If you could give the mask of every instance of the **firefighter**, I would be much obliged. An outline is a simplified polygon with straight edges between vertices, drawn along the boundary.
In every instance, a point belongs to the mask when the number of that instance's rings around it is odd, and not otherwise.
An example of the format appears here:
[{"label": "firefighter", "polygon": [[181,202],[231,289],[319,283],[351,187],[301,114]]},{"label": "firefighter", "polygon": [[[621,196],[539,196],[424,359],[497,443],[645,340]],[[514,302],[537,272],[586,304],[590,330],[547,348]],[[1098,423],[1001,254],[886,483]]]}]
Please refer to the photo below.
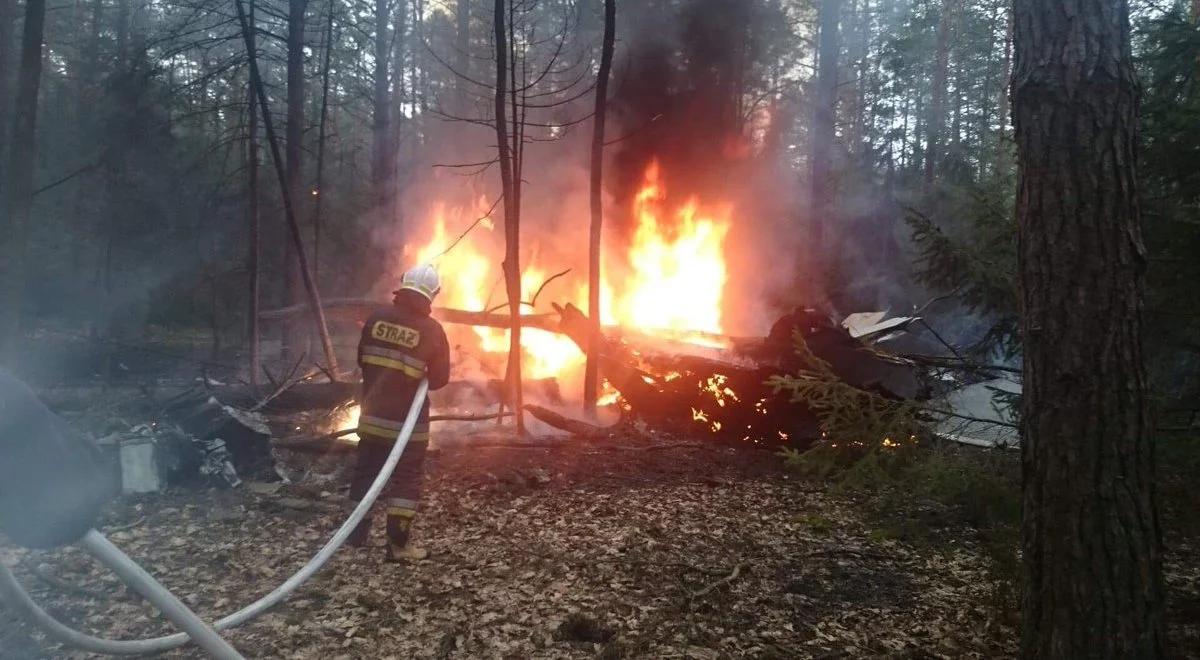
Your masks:
[{"label": "firefighter", "polygon": [[[449,346],[443,327],[431,317],[432,302],[440,290],[439,276],[431,265],[420,265],[403,274],[391,307],[372,314],[364,325],[358,349],[358,364],[364,374],[356,465],[349,495],[358,502],[364,496],[385,462],[409,411],[420,380],[427,377],[430,391],[446,386],[449,378]],[[387,558],[391,561],[420,561],[428,556],[427,550],[409,544],[409,533],[420,500],[423,465],[429,437],[429,402],[426,398],[409,441],[381,498],[386,506]],[[367,543],[371,522],[369,514],[356,528],[348,541],[361,548]]]}]

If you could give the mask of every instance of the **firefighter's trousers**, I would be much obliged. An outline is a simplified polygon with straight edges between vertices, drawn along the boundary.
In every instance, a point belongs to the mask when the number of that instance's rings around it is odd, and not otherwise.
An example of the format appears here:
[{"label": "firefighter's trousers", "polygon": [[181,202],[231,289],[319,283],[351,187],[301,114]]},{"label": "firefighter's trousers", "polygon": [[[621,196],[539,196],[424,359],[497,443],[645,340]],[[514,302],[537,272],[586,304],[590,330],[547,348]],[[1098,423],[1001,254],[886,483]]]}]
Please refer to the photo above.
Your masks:
[{"label": "firefighter's trousers", "polygon": [[[409,530],[418,509],[421,493],[423,469],[428,442],[428,434],[414,434],[401,456],[393,473],[381,494],[380,501],[384,502],[387,513],[387,533],[390,543],[403,547],[408,542]],[[369,489],[384,464],[394,445],[394,440],[390,441],[364,434],[357,448],[357,459],[350,490],[350,499],[359,502]],[[365,540],[370,524],[369,514],[354,533],[360,543]]]}]

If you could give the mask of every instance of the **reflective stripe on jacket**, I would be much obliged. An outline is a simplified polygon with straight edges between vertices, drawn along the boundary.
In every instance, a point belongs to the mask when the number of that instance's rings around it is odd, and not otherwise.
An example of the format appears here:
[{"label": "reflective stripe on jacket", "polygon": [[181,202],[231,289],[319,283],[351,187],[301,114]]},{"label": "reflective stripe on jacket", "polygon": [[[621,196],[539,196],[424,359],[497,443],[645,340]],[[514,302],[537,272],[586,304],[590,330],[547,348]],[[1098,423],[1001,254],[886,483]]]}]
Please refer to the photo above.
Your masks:
[{"label": "reflective stripe on jacket", "polygon": [[[402,304],[379,310],[367,320],[363,328],[358,350],[358,363],[363,373],[359,435],[361,440],[394,441],[407,415],[420,380],[428,377],[430,391],[443,387],[449,380],[449,346],[443,329],[440,324],[429,316],[428,308]],[[429,403],[426,399],[411,440],[419,442],[428,438]]]}]

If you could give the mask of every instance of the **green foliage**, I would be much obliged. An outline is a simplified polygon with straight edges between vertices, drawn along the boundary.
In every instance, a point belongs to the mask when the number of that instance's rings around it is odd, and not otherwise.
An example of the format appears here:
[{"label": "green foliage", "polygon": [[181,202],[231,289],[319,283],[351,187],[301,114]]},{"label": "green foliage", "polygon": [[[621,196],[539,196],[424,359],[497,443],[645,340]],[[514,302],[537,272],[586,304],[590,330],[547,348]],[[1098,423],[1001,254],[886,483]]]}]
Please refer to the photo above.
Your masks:
[{"label": "green foliage", "polygon": [[797,521],[804,525],[812,531],[817,534],[825,535],[832,531],[836,526],[834,522],[828,518],[817,514],[808,514],[800,517]]},{"label": "green foliage", "polygon": [[989,330],[974,348],[977,353],[999,348],[1009,355],[1015,353],[1019,342],[1017,318],[1017,248],[1013,208],[1012,179],[1007,176],[995,176],[985,182],[960,185],[942,184],[922,204],[934,211],[929,215],[910,207],[906,217],[917,252],[916,275],[921,282],[937,291],[952,292],[971,311],[991,321]]},{"label": "green foliage", "polygon": [[[777,391],[790,391],[793,400],[802,401],[818,415],[823,439],[807,450],[786,449],[781,452],[786,465],[804,477],[831,483],[835,492],[862,499],[876,524],[871,536],[881,541],[893,539],[933,547],[938,546],[938,530],[947,527],[967,527],[975,529],[992,578],[992,598],[997,610],[1007,615],[1016,611],[1020,589],[1020,567],[1017,553],[1021,500],[1016,454],[1007,450],[989,450],[940,444],[923,425],[920,405],[906,401],[896,401],[850,386],[838,379],[827,364],[814,355],[799,334],[794,338],[802,366],[795,375],[773,377],[768,383]],[[805,522],[819,532],[820,522]]]},{"label": "green foliage", "polygon": [[1190,20],[1187,7],[1177,4],[1137,22],[1135,32],[1137,61],[1145,92],[1142,108],[1142,135],[1141,176],[1144,238],[1149,258],[1147,275],[1146,326],[1147,357],[1157,389],[1164,399],[1194,400],[1198,392],[1195,375],[1200,368],[1200,343],[1194,339],[1200,332],[1200,300],[1194,294],[1196,280],[1200,280],[1200,261],[1194,257],[1200,250],[1200,130],[1200,51],[1200,29]]},{"label": "green foliage", "polygon": [[792,401],[802,402],[818,416],[823,438],[810,452],[829,454],[836,466],[845,467],[878,450],[891,451],[911,444],[923,428],[919,418],[920,408],[912,401],[888,399],[878,394],[854,387],[839,379],[829,365],[812,353],[802,335],[797,332],[793,337],[801,366],[796,374],[772,376],[766,383],[776,393],[788,391]]}]

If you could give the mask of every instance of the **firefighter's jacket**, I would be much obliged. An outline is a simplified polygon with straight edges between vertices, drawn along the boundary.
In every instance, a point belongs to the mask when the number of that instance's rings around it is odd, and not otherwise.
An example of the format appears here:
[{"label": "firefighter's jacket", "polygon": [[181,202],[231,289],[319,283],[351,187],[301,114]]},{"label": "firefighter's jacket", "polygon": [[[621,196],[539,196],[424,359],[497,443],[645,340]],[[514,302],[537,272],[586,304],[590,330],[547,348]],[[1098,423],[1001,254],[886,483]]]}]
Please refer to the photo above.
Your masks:
[{"label": "firefighter's jacket", "polygon": [[[449,346],[444,330],[438,322],[430,317],[429,308],[411,304],[402,299],[399,304],[381,310],[372,315],[364,325],[358,351],[358,363],[363,373],[363,392],[358,432],[361,441],[394,441],[402,426],[421,378],[428,378],[430,391],[445,386],[449,378]],[[429,398],[424,403],[410,442],[420,442],[428,438]]]}]

